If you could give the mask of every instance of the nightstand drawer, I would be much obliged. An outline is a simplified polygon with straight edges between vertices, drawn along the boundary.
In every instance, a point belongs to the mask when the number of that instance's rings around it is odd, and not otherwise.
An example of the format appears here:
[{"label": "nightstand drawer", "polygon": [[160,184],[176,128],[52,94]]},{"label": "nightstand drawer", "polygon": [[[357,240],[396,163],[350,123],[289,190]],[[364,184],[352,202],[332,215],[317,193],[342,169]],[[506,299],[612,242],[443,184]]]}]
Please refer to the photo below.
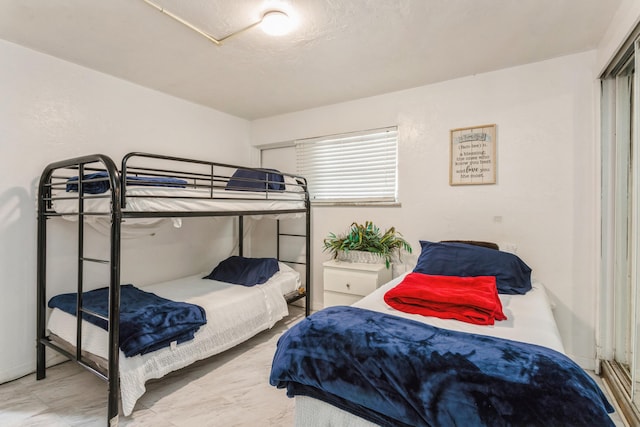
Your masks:
[{"label": "nightstand drawer", "polygon": [[337,292],[361,296],[367,295],[375,290],[378,285],[378,276],[376,272],[338,269],[325,268],[324,273],[324,290]]},{"label": "nightstand drawer", "polygon": [[324,305],[325,307],[341,305],[351,305],[359,301],[363,297],[360,295],[355,295],[329,291],[324,291]]}]

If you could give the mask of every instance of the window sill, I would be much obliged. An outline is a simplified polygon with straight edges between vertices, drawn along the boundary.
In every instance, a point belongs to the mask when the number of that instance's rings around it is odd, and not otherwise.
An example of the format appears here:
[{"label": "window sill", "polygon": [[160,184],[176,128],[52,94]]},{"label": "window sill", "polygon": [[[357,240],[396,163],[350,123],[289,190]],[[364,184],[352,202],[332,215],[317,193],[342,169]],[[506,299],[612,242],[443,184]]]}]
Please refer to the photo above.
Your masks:
[{"label": "window sill", "polygon": [[359,202],[353,201],[327,202],[311,201],[311,206],[314,207],[401,207],[401,202],[378,202],[368,201],[370,202],[363,201]]}]

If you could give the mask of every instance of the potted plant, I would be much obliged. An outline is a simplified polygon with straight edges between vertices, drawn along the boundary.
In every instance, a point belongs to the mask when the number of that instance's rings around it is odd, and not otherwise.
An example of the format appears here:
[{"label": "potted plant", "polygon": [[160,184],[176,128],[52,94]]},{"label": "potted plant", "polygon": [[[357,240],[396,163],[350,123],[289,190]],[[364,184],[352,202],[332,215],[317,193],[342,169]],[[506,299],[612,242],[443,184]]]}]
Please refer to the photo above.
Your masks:
[{"label": "potted plant", "polygon": [[387,268],[391,266],[392,255],[396,254],[400,255],[401,249],[411,253],[412,249],[408,242],[402,238],[400,233],[395,231],[395,227],[391,227],[382,234],[381,230],[370,221],[366,221],[365,224],[352,223],[348,232],[344,234],[338,235],[331,233],[324,239],[324,247],[323,251],[327,251],[331,253],[333,258],[344,259],[344,256],[357,251],[372,254],[378,258],[378,262],[383,259]]}]

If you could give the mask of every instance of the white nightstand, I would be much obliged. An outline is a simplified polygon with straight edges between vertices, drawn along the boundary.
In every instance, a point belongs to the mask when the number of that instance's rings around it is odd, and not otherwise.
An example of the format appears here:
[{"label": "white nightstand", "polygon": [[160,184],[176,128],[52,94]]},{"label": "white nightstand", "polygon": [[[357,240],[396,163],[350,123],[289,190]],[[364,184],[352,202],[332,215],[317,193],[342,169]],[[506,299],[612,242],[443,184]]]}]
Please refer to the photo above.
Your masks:
[{"label": "white nightstand", "polygon": [[324,263],[323,279],[324,283],[324,307],[339,305],[351,305],[392,279],[392,272],[391,268],[387,269],[385,264],[377,264],[355,263],[331,260]]}]

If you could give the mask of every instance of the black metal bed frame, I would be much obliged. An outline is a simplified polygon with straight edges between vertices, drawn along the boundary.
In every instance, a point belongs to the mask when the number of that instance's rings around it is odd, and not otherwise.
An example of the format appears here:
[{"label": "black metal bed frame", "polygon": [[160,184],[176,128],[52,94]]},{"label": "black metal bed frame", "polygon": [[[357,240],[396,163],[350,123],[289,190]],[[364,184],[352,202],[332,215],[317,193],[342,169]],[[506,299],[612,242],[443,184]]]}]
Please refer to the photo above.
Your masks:
[{"label": "black metal bed frame", "polygon": [[[111,158],[105,155],[97,154],[73,158],[52,163],[45,167],[39,181],[38,196],[37,267],[37,363],[36,378],[40,380],[46,377],[45,348],[50,347],[108,382],[108,426],[117,425],[119,406],[119,323],[121,248],[121,233],[122,221],[127,218],[152,218],[229,216],[238,217],[238,254],[243,255],[244,216],[305,213],[305,234],[281,233],[279,218],[277,222],[277,258],[280,259],[280,236],[287,236],[305,238],[305,262],[283,261],[288,263],[305,265],[305,291],[286,296],[289,303],[305,297],[305,314],[309,316],[311,303],[310,220],[310,205],[306,181],[303,177],[277,172],[281,175],[295,179],[298,186],[297,192],[304,195],[304,208],[269,210],[226,211],[222,210],[174,211],[126,211],[128,176],[181,178],[188,181],[188,188],[210,190],[208,195],[187,198],[223,200],[214,190],[223,189],[231,178],[231,174],[218,172],[242,169],[262,172],[274,172],[269,170],[138,152],[132,152],[123,157],[120,171]],[[56,212],[53,207],[53,201],[59,199],[77,199],[78,207],[75,214],[78,218],[77,299],[76,313],[88,313],[106,320],[108,324],[109,344],[108,369],[104,372],[87,361],[82,350],[82,316],[77,316],[75,352],[69,352],[50,340],[46,330],[47,298],[47,219],[69,214]],[[84,309],[82,303],[83,281],[83,268],[85,263],[96,263],[109,265],[109,309],[107,318]],[[110,253],[108,261],[84,256],[84,218],[90,215],[97,215],[110,218]],[[259,193],[258,200],[291,200],[282,198],[283,191],[270,190],[270,175],[265,173],[265,180],[257,183],[264,186],[265,190]],[[110,198],[110,212],[95,212],[85,209],[85,201],[92,198]],[[72,172],[77,178],[77,193],[68,193],[61,197],[54,197],[53,190],[64,189]],[[84,187],[97,182],[108,183],[110,193],[101,195],[85,194]],[[106,173],[107,177],[89,179],[84,176],[97,171]],[[151,166],[135,166],[131,164],[134,160],[151,163]],[[249,192],[246,200],[256,200],[255,193]],[[171,168],[157,167],[152,163],[169,164]]]}]

